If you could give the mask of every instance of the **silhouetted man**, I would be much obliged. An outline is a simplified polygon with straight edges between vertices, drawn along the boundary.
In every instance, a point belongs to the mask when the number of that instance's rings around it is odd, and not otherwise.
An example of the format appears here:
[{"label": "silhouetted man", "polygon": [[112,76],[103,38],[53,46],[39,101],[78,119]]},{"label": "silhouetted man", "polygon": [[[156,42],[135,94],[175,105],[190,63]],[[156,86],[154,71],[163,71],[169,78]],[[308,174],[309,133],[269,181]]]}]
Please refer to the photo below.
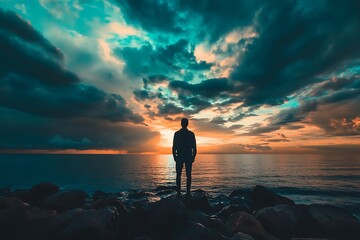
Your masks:
[{"label": "silhouetted man", "polygon": [[185,164],[187,180],[187,195],[190,195],[192,163],[194,162],[196,154],[197,154],[195,134],[187,129],[188,123],[188,118],[181,118],[181,124],[182,128],[174,134],[172,152],[174,159],[176,162],[176,176],[177,194],[180,195],[181,185],[181,176],[184,163]]}]

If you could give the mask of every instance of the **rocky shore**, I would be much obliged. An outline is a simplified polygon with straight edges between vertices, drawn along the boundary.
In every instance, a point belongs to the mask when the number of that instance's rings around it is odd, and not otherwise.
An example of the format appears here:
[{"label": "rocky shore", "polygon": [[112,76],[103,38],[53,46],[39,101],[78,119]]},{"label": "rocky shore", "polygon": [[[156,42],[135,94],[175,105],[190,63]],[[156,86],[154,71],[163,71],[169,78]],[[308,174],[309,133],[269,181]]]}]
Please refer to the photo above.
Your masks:
[{"label": "rocky shore", "polygon": [[113,240],[120,239],[171,239],[198,239],[265,240],[288,239],[296,240],[305,239],[345,239],[356,240],[360,239],[360,222],[350,213],[344,209],[331,205],[312,204],[308,205],[296,204],[291,199],[281,196],[262,186],[256,186],[251,190],[236,189],[229,195],[220,195],[216,197],[211,197],[205,192],[201,190],[194,190],[191,196],[176,197],[175,186],[161,186],[148,191],[137,190],[124,192],[110,193],[99,191],[94,192],[92,196],[81,190],[72,190],[60,191],[58,186],[50,183],[41,183],[29,189],[19,189],[13,190],[5,188],[0,189],[0,239],[84,239],[88,240],[95,239]]}]

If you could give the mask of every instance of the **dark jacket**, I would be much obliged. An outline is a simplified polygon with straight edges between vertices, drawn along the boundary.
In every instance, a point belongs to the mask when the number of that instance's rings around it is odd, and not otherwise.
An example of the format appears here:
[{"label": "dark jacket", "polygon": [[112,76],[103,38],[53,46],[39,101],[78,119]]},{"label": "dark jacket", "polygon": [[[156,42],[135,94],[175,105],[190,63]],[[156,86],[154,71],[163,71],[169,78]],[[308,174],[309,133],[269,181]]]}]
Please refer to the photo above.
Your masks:
[{"label": "dark jacket", "polygon": [[179,160],[183,162],[192,161],[194,161],[195,157],[197,153],[196,144],[195,134],[187,129],[188,128],[182,128],[174,134],[172,151],[175,161]]}]

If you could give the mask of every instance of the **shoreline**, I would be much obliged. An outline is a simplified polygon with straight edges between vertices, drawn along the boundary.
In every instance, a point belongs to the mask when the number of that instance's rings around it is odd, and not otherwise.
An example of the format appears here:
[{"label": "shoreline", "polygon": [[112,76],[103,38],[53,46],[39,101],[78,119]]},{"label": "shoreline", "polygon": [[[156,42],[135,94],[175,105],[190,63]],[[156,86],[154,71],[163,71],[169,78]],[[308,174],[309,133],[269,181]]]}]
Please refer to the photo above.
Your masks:
[{"label": "shoreline", "polygon": [[258,185],[251,189],[235,189],[228,195],[223,194],[213,197],[201,190],[193,190],[191,196],[183,195],[177,198],[174,186],[159,186],[153,189],[145,190],[134,190],[113,193],[97,191],[90,195],[82,190],[70,190],[60,191],[59,187],[51,183],[41,183],[29,189],[0,189],[0,239],[7,239],[181,239],[292,239],[309,238],[348,239],[360,239],[360,221],[352,214],[343,208],[328,204],[299,204],[262,186]]}]

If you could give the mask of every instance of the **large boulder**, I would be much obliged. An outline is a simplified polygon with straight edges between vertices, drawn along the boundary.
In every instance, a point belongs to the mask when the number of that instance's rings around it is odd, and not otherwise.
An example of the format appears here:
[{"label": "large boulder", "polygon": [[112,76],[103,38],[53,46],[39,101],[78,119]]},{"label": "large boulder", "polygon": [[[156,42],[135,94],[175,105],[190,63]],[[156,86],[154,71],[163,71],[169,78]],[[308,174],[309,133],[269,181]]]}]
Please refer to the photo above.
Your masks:
[{"label": "large boulder", "polygon": [[118,213],[115,207],[109,207],[96,210],[88,210],[79,216],[74,219],[68,226],[59,233],[59,239],[68,239],[66,240],[79,239],[95,240],[99,239],[110,240],[118,238],[118,230],[117,225],[118,217]]},{"label": "large boulder", "polygon": [[34,235],[41,224],[48,221],[56,216],[56,211],[52,210],[42,209],[36,207],[25,205],[26,206],[13,207],[6,209],[0,211],[0,239],[35,239]]},{"label": "large boulder", "polygon": [[210,213],[213,209],[209,202],[206,192],[205,192],[201,190],[197,190],[192,192],[192,195],[188,196],[186,196],[181,199],[187,208],[193,210],[198,209],[204,212]]},{"label": "large boulder", "polygon": [[112,206],[116,207],[120,214],[126,211],[124,204],[118,199],[116,198],[107,198],[105,199],[101,199],[97,200],[92,203],[91,202],[90,208],[94,209],[98,209],[106,207]]},{"label": "large boulder", "polygon": [[239,232],[238,233],[234,235],[231,239],[232,240],[255,240],[251,235]]},{"label": "large boulder", "polygon": [[216,231],[201,224],[202,223],[197,223],[190,221],[185,228],[180,230],[180,232],[174,232],[175,237],[174,235],[171,239],[187,240],[226,240],[227,238]]},{"label": "large boulder", "polygon": [[331,237],[345,239],[360,239],[360,222],[350,213],[346,210],[342,208],[330,205],[317,204],[313,204],[306,207],[306,217],[307,229],[310,236],[323,237]]},{"label": "large boulder", "polygon": [[247,206],[236,204],[232,204],[225,206],[222,210],[218,212],[217,217],[221,218],[222,219],[226,219],[232,214],[241,211],[249,213],[251,213],[249,209],[249,208],[245,207]]},{"label": "large boulder", "polygon": [[229,235],[226,228],[224,223],[218,218],[217,217],[209,216],[200,210],[188,210],[188,215],[190,220],[197,223],[200,223],[206,227],[213,229],[225,236],[227,236]]},{"label": "large boulder", "polygon": [[302,220],[303,216],[302,212],[296,207],[282,204],[283,205],[278,205],[273,207],[269,207],[258,210],[254,215],[256,218],[268,232],[282,239],[288,239],[296,235],[299,231],[299,227]]},{"label": "large boulder", "polygon": [[76,208],[80,207],[86,203],[87,194],[83,191],[79,190],[67,190],[69,191],[60,192],[56,194],[50,196],[44,200],[44,205],[46,208],[53,209],[59,212],[63,212],[67,210]]},{"label": "large boulder", "polygon": [[258,220],[251,215],[245,212],[239,212],[231,215],[226,222],[226,226],[228,231],[231,235],[233,235],[239,232],[245,233],[250,235],[257,240],[273,240],[277,239],[277,238],[273,236],[266,231]]},{"label": "large boulder", "polygon": [[0,198],[0,210],[7,209],[16,209],[23,208],[29,206],[29,204],[25,203],[17,197],[4,197]]},{"label": "large boulder", "polygon": [[52,184],[53,183],[43,182],[45,183],[41,183],[34,186],[28,191],[21,196],[22,200],[32,205],[41,206],[43,201],[43,200],[52,195],[58,193],[59,189],[60,188],[56,185]]},{"label": "large boulder", "polygon": [[259,210],[260,209],[266,207],[270,207],[275,206],[280,204],[284,204],[292,206],[296,205],[295,204],[291,199],[281,196],[274,192],[260,185],[258,185],[248,193],[248,197],[253,200]]}]

